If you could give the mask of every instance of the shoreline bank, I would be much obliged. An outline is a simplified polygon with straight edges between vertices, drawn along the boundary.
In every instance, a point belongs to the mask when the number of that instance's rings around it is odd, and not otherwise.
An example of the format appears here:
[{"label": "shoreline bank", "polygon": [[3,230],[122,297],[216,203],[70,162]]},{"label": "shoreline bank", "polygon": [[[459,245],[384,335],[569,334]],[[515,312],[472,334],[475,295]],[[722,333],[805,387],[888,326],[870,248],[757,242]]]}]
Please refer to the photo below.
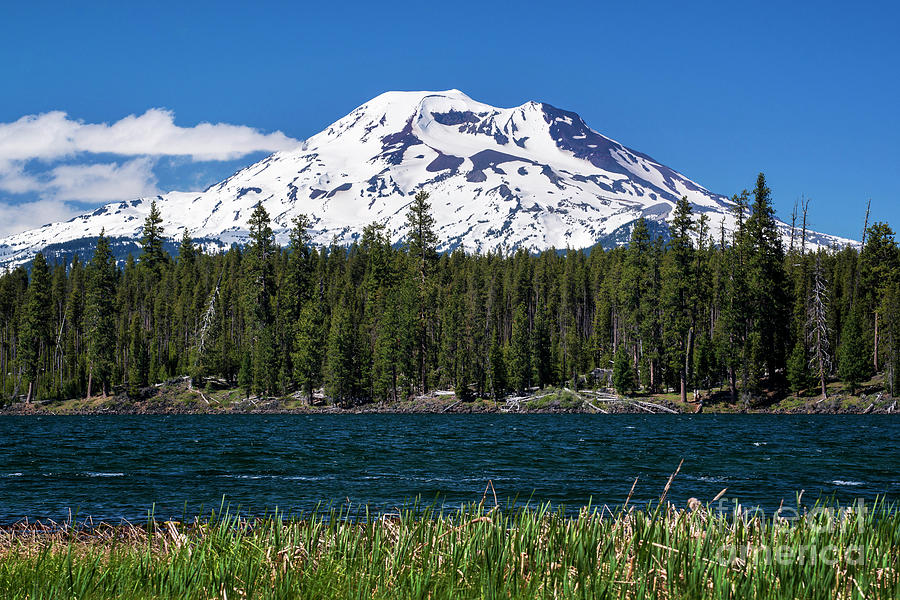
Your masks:
[{"label": "shoreline bank", "polygon": [[817,397],[788,397],[761,405],[733,404],[723,399],[681,403],[676,394],[664,394],[628,397],[618,396],[605,391],[556,388],[538,391],[530,395],[505,398],[499,401],[484,399],[461,401],[451,392],[442,391],[405,400],[349,405],[334,405],[319,396],[310,404],[298,395],[282,397],[246,397],[240,390],[232,388],[205,390],[190,387],[184,380],[144,389],[139,399],[123,394],[100,397],[10,403],[0,407],[0,415],[111,415],[288,414],[309,415],[332,414],[358,415],[363,414],[689,414],[900,414],[900,401],[877,393],[863,393],[859,396],[837,395],[824,399]]}]

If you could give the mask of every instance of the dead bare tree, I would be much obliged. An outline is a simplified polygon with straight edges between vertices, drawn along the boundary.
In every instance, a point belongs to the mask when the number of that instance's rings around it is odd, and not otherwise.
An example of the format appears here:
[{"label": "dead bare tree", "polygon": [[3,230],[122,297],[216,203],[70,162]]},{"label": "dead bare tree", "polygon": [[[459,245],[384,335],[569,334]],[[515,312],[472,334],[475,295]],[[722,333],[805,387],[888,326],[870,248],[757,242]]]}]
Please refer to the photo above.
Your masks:
[{"label": "dead bare tree", "polygon": [[807,234],[807,217],[809,204],[810,200],[804,197],[802,199],[802,221],[801,244],[801,254],[805,255],[806,242]]},{"label": "dead bare tree", "polygon": [[791,216],[790,235],[790,240],[788,254],[793,254],[795,244],[796,232],[796,225],[798,213],[798,200],[795,200]]},{"label": "dead bare tree", "polygon": [[214,319],[216,314],[216,304],[218,297],[224,269],[222,269],[210,297],[207,308],[201,319],[200,326],[196,335],[196,349],[194,357],[194,362],[195,366],[200,362],[205,349],[210,329],[212,328]]},{"label": "dead bare tree", "polygon": [[[860,244],[860,252],[865,245],[868,228],[868,224],[870,215],[871,199],[868,199],[863,229]],[[851,297],[851,310],[855,303],[858,290],[859,278],[859,270],[858,266],[854,274],[854,282],[853,293]]]},{"label": "dead bare tree", "polygon": [[828,299],[827,284],[821,263],[820,254],[817,253],[812,287],[808,305],[807,336],[813,352],[809,365],[817,374],[822,392],[823,399],[827,397],[827,388],[826,383],[827,377],[831,370],[830,349],[829,339],[830,335],[827,318]]}]

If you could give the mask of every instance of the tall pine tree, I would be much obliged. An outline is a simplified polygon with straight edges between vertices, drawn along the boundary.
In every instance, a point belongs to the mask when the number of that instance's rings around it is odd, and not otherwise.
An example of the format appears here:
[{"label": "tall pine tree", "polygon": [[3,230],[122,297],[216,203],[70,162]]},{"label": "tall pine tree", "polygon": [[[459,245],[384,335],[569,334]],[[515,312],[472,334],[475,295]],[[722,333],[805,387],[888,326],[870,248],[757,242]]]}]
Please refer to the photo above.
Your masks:
[{"label": "tall pine tree", "polygon": [[108,238],[101,232],[92,258],[86,270],[85,330],[88,374],[87,395],[92,396],[95,383],[99,383],[103,394],[107,395],[116,367],[116,309],[115,302],[118,273],[115,260],[112,254]]},{"label": "tall pine tree", "polygon": [[515,310],[512,323],[512,331],[509,352],[509,365],[508,372],[511,384],[517,393],[524,394],[531,384],[531,377],[532,373],[530,339],[528,317],[524,303],[520,303]]},{"label": "tall pine tree", "polygon": [[154,198],[151,202],[149,214],[145,219],[142,229],[142,235],[141,242],[142,252],[140,260],[141,264],[151,268],[155,269],[167,261],[168,257],[163,247],[164,242],[162,222],[163,220]]},{"label": "tall pine tree", "polygon": [[429,330],[431,313],[429,281],[433,264],[436,259],[437,236],[434,230],[434,219],[431,213],[431,207],[428,202],[429,194],[421,189],[415,196],[407,212],[407,222],[406,243],[409,255],[413,262],[419,284],[419,320],[417,327],[419,374],[419,387],[423,395],[428,389],[427,371],[429,355]]},{"label": "tall pine tree", "polygon": [[760,173],[753,194],[752,214],[746,222],[747,248],[747,293],[751,306],[750,351],[751,364],[749,372],[750,381],[744,382],[751,387],[758,387],[762,377],[768,377],[772,385],[777,385],[776,376],[784,367],[787,341],[789,336],[790,311],[782,241],[776,223],[770,190],[767,186],[764,174]]},{"label": "tall pine tree", "polygon": [[323,358],[322,353],[324,341],[323,329],[324,325],[320,302],[307,302],[301,310],[295,328],[295,334],[293,362],[294,376],[307,396],[308,401],[312,403],[314,390],[320,384]]},{"label": "tall pine tree", "polygon": [[26,401],[30,402],[35,395],[39,376],[51,343],[51,328],[52,310],[49,268],[42,253],[37,253],[32,265],[31,279],[25,297],[20,326],[18,356],[23,380],[27,383]]},{"label": "tall pine tree", "polygon": [[669,367],[676,374],[682,403],[687,401],[689,347],[692,342],[694,317],[692,311],[695,280],[693,276],[694,268],[694,250],[691,234],[693,230],[692,207],[685,196],[676,205],[670,225],[670,245],[663,273],[664,320],[665,324],[664,336],[669,349]]},{"label": "tall pine tree", "polygon": [[244,260],[243,299],[247,325],[247,336],[251,343],[249,350],[251,356],[252,388],[255,392],[269,394],[274,392],[277,384],[278,368],[273,327],[274,323],[275,267],[276,248],[269,215],[262,203],[258,203],[249,220],[249,238]]},{"label": "tall pine tree", "polygon": [[838,373],[840,377],[849,388],[851,394],[855,393],[860,383],[868,376],[869,362],[865,348],[862,327],[861,309],[856,307],[851,312],[844,324],[841,337],[841,345],[839,351]]}]

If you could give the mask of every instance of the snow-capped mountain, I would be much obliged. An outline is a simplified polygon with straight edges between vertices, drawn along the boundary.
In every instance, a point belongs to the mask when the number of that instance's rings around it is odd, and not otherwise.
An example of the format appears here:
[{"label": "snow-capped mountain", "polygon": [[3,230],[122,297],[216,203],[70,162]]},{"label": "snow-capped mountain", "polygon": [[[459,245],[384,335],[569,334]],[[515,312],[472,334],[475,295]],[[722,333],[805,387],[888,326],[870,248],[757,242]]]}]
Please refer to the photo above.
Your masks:
[{"label": "snow-capped mountain", "polygon": [[[592,130],[577,114],[533,101],[508,110],[476,102],[458,90],[439,92],[387,92],[369,101],[292,150],[275,153],[202,192],[173,192],[156,197],[167,236],[179,238],[184,228],[208,245],[223,247],[246,240],[248,219],[257,202],[262,202],[272,218],[278,241],[285,244],[293,216],[304,212],[312,218],[315,244],[352,243],[373,220],[384,223],[395,242],[403,237],[407,209],[413,195],[422,188],[429,192],[442,250],[460,247],[475,251],[522,247],[534,250],[590,247],[598,243],[609,245],[626,241],[632,223],[641,216],[660,223],[668,218],[677,199],[685,195],[698,213],[707,213],[713,232],[732,226],[731,201],[650,158]],[[47,245],[72,248],[75,241],[95,237],[104,229],[109,236],[136,239],[149,210],[151,197],[112,203],[66,222],[50,224],[0,240],[0,265],[22,264]],[[845,244],[851,241],[812,232],[811,245]]]}]

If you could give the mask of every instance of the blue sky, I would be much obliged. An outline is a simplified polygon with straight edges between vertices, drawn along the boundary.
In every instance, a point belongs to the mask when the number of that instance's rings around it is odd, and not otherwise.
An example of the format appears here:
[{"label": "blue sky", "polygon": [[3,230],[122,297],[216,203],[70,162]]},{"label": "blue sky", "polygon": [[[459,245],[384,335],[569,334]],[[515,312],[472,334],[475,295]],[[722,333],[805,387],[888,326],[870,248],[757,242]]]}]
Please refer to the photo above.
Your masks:
[{"label": "blue sky", "polygon": [[[650,155],[718,193],[730,195],[753,185],[757,171],[766,172],[782,219],[802,193],[811,198],[810,221],[819,231],[859,238],[867,198],[872,198],[873,217],[900,226],[900,76],[900,7],[882,1],[853,7],[840,3],[604,2],[529,4],[458,0],[454,2],[202,3],[8,3],[0,24],[0,234],[39,224],[122,194],[202,188],[273,150],[313,134],[375,95],[392,89],[460,89],[477,100],[503,107],[538,99],[579,113],[592,128]],[[54,126],[56,134],[81,140],[61,148],[44,139]],[[159,140],[133,142],[145,129],[157,132]],[[199,123],[231,124],[200,129]]]}]

